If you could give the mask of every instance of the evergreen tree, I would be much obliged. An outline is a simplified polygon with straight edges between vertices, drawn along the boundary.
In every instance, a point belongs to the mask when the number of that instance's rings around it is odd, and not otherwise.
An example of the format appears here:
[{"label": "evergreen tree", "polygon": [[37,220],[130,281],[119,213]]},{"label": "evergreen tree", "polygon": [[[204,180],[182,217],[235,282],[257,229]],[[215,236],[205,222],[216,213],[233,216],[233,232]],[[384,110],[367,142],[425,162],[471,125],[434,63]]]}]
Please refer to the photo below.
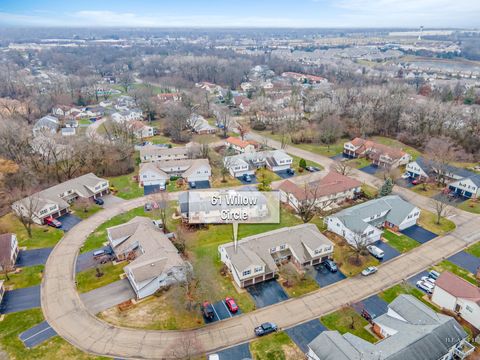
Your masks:
[{"label": "evergreen tree", "polygon": [[303,168],[304,170],[307,167],[306,160],[302,158],[302,159],[299,160],[299,167]]},{"label": "evergreen tree", "polygon": [[380,190],[379,196],[381,197],[386,196],[391,194],[393,189],[394,183],[392,179],[391,178],[387,178],[382,186]]}]

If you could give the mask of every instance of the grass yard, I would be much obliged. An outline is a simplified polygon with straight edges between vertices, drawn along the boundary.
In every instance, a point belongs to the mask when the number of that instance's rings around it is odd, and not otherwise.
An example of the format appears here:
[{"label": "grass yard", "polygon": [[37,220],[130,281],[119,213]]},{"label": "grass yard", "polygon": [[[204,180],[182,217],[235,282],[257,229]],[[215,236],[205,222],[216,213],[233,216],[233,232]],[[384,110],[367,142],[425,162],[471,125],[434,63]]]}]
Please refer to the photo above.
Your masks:
[{"label": "grass yard", "polygon": [[21,271],[8,274],[9,280],[6,280],[6,276],[3,272],[0,276],[0,280],[5,280],[4,286],[8,287],[12,286],[14,290],[15,289],[28,287],[38,285],[41,283],[43,273],[44,269],[44,265],[38,265],[34,266],[26,267],[18,269]]},{"label": "grass yard", "polygon": [[89,118],[82,118],[78,120],[79,125],[91,125],[92,123]]},{"label": "grass yard", "polygon": [[374,187],[367,184],[362,184],[361,187],[361,189],[365,195],[368,199],[373,199],[377,197],[378,195],[378,189],[377,189]]},{"label": "grass yard", "polygon": [[447,260],[445,260],[432,267],[435,270],[439,272],[447,271],[447,270],[466,280],[475,285],[477,285],[477,282],[474,274],[471,273],[467,270],[462,268]]},{"label": "grass yard", "polygon": [[386,301],[387,303],[391,303],[395,298],[402,294],[406,294],[411,295],[415,297],[429,307],[435,311],[440,310],[436,306],[429,302],[424,299],[425,293],[413,286],[405,282],[395,285],[392,287],[383,291],[383,292],[379,293],[379,297]]},{"label": "grass yard", "polygon": [[32,238],[29,238],[26,230],[23,225],[13,213],[9,213],[0,218],[0,228],[2,233],[9,233],[7,232],[15,233],[20,247],[26,247],[29,249],[34,249],[48,247],[53,247],[63,236],[64,232],[58,229],[46,226],[33,224],[32,227]]},{"label": "grass yard", "polygon": [[480,201],[478,200],[474,200],[471,199],[467,200],[458,205],[458,208],[465,211],[477,214],[480,214]]},{"label": "grass yard", "polygon": [[359,169],[367,166],[371,164],[371,162],[369,159],[365,158],[354,158],[356,159],[347,160],[346,163],[352,168]]},{"label": "grass yard", "polygon": [[136,170],[130,174],[113,177],[108,178],[109,184],[117,189],[117,193],[115,195],[119,197],[127,200],[143,196],[144,195],[143,188],[139,186],[139,185],[133,178],[133,176],[138,174],[138,169],[136,166]]},{"label": "grass yard", "polygon": [[250,343],[250,350],[254,360],[296,360],[306,357],[285,332],[278,332],[263,337]]},{"label": "grass yard", "polygon": [[420,243],[403,234],[398,235],[394,233],[389,230],[385,230],[382,236],[388,241],[388,244],[397,250],[402,253],[409,251],[420,245]]},{"label": "grass yard", "polygon": [[477,243],[471,246],[467,249],[466,248],[466,252],[471,254],[475,256],[480,258],[480,242],[477,242]]},{"label": "grass yard", "polygon": [[103,274],[104,275],[100,277],[96,277],[96,267],[85,270],[76,274],[76,278],[77,288],[80,293],[84,293],[109,284],[118,280],[120,280],[120,276],[123,272],[123,268],[127,265],[127,262],[122,262],[115,265],[111,263],[100,265],[98,267]]},{"label": "grass yard", "polygon": [[365,329],[368,324],[368,322],[356,312],[353,308],[349,307],[345,307],[337,311],[322,317],[321,321],[328,329],[332,330],[336,330],[343,334],[347,333],[351,333],[369,342],[373,343],[378,340],[374,335]]},{"label": "grass yard", "polygon": [[[122,224],[132,219],[137,216],[146,216],[151,218],[155,218],[155,212],[145,212],[143,207],[139,207],[129,211],[116,216],[99,226],[86,240],[84,244],[81,249],[81,253],[87,252],[91,250],[97,249],[103,246],[103,243],[107,242],[107,238],[106,229],[113,226]],[[167,228],[169,229],[177,224],[178,224],[179,220],[173,220],[171,217],[175,210],[176,202],[170,202],[169,207],[167,211]]]},{"label": "grass yard", "polygon": [[91,356],[77,349],[61,338],[57,336],[31,349],[26,348],[19,338],[19,334],[38,324],[44,320],[41,308],[24,311],[5,315],[4,319],[0,324],[0,345],[3,351],[6,352],[11,360],[36,359],[40,360],[61,359],[76,359],[80,360],[99,359],[108,359],[104,358]]},{"label": "grass yard", "polygon": [[113,307],[102,312],[98,315],[101,319],[118,326],[147,329],[152,330],[172,330],[189,329],[199,327],[204,323],[202,317],[200,309],[198,307],[187,310],[186,305],[179,300],[183,298],[181,287],[173,287],[162,294],[150,297],[145,300],[140,302],[129,309],[121,310],[117,307]]},{"label": "grass yard", "polygon": [[[298,174],[299,172],[299,163],[301,158],[297,156],[292,154],[287,154],[292,157],[292,167]],[[310,166],[320,168],[318,169],[323,169],[323,166],[315,162],[308,160],[304,159],[306,160],[306,166]],[[303,171],[307,173],[309,172],[305,171]]]},{"label": "grass yard", "polygon": [[152,142],[152,144],[172,144],[172,146],[174,146],[176,145],[172,143],[170,138],[166,136],[162,135],[156,135],[154,136],[149,138],[146,140]]},{"label": "grass yard", "polygon": [[441,218],[440,224],[436,224],[436,220],[437,216],[432,212],[422,209],[419,217],[418,224],[428,230],[441,236],[446,233],[455,229],[456,227],[455,223],[445,218]]},{"label": "grass yard", "polygon": [[279,273],[280,277],[278,281],[282,286],[290,298],[291,297],[298,297],[313,291],[319,289],[319,285],[317,283],[310,275],[306,274],[300,274],[296,269],[292,263],[288,263],[281,266]]},{"label": "grass yard", "polygon": [[75,213],[73,214],[82,219],[85,219],[93,215],[102,209],[103,209],[101,206],[97,205],[92,202],[89,206],[85,209],[80,208],[77,204],[74,203],[71,207],[71,208],[74,212]]},{"label": "grass yard", "polygon": [[416,185],[409,189],[420,195],[427,197],[433,197],[438,194],[443,190],[443,187],[440,186],[440,187],[435,184],[427,184],[426,183],[425,188],[423,184],[418,184],[420,185]]}]

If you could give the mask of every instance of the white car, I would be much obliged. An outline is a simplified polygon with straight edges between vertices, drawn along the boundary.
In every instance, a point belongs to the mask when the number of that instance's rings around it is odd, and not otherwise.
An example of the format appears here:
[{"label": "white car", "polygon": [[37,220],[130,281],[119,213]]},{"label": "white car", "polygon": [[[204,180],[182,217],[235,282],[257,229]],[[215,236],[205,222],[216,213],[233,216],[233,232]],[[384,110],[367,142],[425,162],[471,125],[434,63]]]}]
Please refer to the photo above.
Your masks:
[{"label": "white car", "polygon": [[410,176],[411,175],[407,172],[406,172],[402,174],[401,177],[403,179],[408,179]]},{"label": "white car", "polygon": [[384,251],[379,248],[376,246],[372,245],[368,245],[367,248],[370,254],[378,259],[383,259],[384,255]]},{"label": "white car", "polygon": [[424,281],[420,280],[418,282],[417,280],[416,286],[426,292],[430,294],[432,294],[433,293],[434,285],[429,282]]},{"label": "white car", "polygon": [[424,276],[420,279],[423,281],[428,282],[434,285],[435,285],[436,280],[432,278],[427,276]]},{"label": "white car", "polygon": [[368,276],[377,272],[378,269],[376,267],[372,266],[368,267],[361,272],[362,275],[364,276]]}]

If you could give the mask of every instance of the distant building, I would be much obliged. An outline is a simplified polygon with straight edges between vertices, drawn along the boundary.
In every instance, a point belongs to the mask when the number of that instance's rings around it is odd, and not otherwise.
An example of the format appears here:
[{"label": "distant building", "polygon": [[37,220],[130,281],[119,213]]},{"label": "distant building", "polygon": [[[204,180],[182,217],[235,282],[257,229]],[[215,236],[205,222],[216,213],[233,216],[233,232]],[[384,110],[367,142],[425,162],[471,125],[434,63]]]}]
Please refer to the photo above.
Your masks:
[{"label": "distant building", "polygon": [[343,152],[346,156],[355,158],[360,157],[364,157],[370,159],[374,165],[386,168],[396,168],[402,165],[408,164],[411,160],[411,156],[402,150],[391,147],[360,138],[356,138],[351,141],[345,143]]},{"label": "distant building", "polygon": [[182,177],[188,182],[198,182],[209,181],[211,174],[211,168],[208,159],[186,159],[182,160],[176,160],[141,163],[139,171],[139,180],[143,186],[147,186],[156,185],[165,186],[167,181],[172,177]]},{"label": "distant building", "polygon": [[465,359],[472,354],[475,349],[467,340],[468,335],[457,321],[452,317],[437,313],[411,295],[400,295],[389,304],[387,313],[375,318],[373,322],[373,331],[383,339],[375,343],[370,343],[350,333],[341,334],[337,331],[324,331],[308,344],[307,359],[312,360],[377,360],[381,359],[390,360],[411,360],[415,359],[434,360]]},{"label": "distant building", "polygon": [[57,133],[59,128],[60,128],[60,124],[58,118],[54,116],[50,115],[47,115],[37,120],[33,128],[33,132],[34,136],[37,136],[41,134],[47,134],[45,133],[55,134]]},{"label": "distant building", "polygon": [[182,160],[188,159],[198,154],[199,149],[192,147],[188,147],[184,146],[180,147],[161,147],[154,145],[146,145],[140,149],[140,156],[141,162],[154,162],[159,161]]},{"label": "distant building", "polygon": [[266,167],[272,171],[283,171],[290,168],[294,159],[282,150],[274,150],[272,151],[264,151],[252,153],[244,153],[232,156],[228,156],[224,158],[224,163],[233,177],[239,177],[246,174],[250,175],[254,175],[257,169],[264,167]]}]

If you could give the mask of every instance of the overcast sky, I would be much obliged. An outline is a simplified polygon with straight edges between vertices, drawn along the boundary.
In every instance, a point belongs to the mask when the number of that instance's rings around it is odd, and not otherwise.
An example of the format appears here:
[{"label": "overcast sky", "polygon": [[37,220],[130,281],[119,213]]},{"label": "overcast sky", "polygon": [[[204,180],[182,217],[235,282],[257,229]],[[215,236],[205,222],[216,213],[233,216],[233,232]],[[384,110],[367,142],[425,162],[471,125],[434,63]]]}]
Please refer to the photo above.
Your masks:
[{"label": "overcast sky", "polygon": [[41,0],[0,0],[0,25],[29,26],[65,26],[86,27],[111,26],[134,27],[411,27],[416,28],[422,25],[426,27],[457,27],[476,28],[480,27],[480,0],[296,0],[157,0]]}]

